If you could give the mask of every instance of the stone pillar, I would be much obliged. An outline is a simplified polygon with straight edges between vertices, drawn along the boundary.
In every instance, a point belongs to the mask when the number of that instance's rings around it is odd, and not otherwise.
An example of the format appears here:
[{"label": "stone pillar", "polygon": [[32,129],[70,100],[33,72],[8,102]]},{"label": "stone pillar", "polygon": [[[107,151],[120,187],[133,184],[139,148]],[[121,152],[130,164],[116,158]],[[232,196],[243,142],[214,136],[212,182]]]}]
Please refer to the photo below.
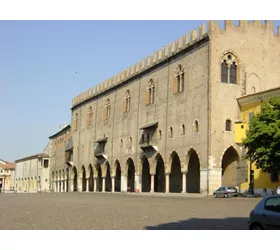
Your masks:
[{"label": "stone pillar", "polygon": [[112,191],[114,194],[115,190],[115,177],[112,177]]},{"label": "stone pillar", "polygon": [[97,178],[94,177],[93,188],[93,192],[97,192]]},{"label": "stone pillar", "polygon": [[70,192],[74,192],[74,183],[73,179],[70,179]]},{"label": "stone pillar", "polygon": [[127,192],[127,177],[125,176],[121,176],[121,192]]},{"label": "stone pillar", "polygon": [[89,192],[89,178],[86,178],[86,192]]},{"label": "stone pillar", "polygon": [[78,186],[77,188],[79,192],[82,192],[82,178],[78,178],[78,184],[77,182]]},{"label": "stone pillar", "polygon": [[103,177],[102,180],[102,192],[105,192],[105,178],[107,177]]},{"label": "stone pillar", "polygon": [[186,193],[187,188],[186,175],[188,173],[184,172],[182,174],[183,179],[182,177],[182,193]]},{"label": "stone pillar", "polygon": [[170,173],[166,174],[166,188],[165,186],[166,193],[169,193],[169,178],[170,174],[168,174]]},{"label": "stone pillar", "polygon": [[150,188],[150,192],[153,193],[154,191],[154,176],[155,175],[151,174],[151,179]]},{"label": "stone pillar", "polygon": [[67,192],[67,179],[65,179],[64,182],[64,192]]}]

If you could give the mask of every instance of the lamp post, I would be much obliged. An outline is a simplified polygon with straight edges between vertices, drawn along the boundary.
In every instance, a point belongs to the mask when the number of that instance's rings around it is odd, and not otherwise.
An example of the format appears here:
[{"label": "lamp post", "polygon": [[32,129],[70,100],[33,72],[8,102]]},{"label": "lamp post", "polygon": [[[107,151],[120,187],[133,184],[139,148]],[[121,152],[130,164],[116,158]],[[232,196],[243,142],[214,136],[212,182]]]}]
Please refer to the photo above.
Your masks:
[{"label": "lamp post", "polygon": [[249,181],[249,185],[248,194],[250,195],[254,195],[254,170],[252,170],[252,158],[250,155],[250,168]]}]

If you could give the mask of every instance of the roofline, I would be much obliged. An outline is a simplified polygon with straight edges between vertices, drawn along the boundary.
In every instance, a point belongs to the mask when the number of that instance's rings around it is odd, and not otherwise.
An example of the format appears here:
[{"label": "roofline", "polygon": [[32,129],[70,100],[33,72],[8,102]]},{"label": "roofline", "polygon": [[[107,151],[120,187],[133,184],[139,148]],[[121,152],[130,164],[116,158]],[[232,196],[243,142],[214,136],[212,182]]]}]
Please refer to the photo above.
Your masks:
[{"label": "roofline", "polygon": [[48,137],[50,139],[52,139],[57,136],[61,133],[68,129],[69,128],[71,128],[71,125],[70,124],[68,125],[56,133]]},{"label": "roofline", "polygon": [[[280,96],[280,87],[275,87],[277,88],[272,88],[267,90],[255,93],[240,97],[236,99],[239,105],[244,105],[257,102],[264,101],[274,97]],[[258,98],[261,97],[263,98]]]},{"label": "roofline", "polygon": [[15,163],[17,163],[25,160],[37,158],[49,158],[49,155],[48,154],[40,153],[38,154],[37,154],[29,156],[16,160]]},{"label": "roofline", "polygon": [[73,112],[74,110],[91,101],[100,98],[100,96],[103,96],[120,88],[128,83],[132,82],[136,79],[138,79],[152,71],[168,63],[176,58],[189,52],[192,51],[202,45],[206,44],[210,41],[210,37],[208,33],[206,32],[200,37],[195,39],[187,45],[187,46],[173,54],[172,53],[167,57],[163,59],[159,62],[153,65],[152,65],[136,74],[126,79],[115,85],[113,85],[100,92],[95,94],[90,97],[86,98],[86,99],[76,103],[77,104],[73,104],[70,110]]}]

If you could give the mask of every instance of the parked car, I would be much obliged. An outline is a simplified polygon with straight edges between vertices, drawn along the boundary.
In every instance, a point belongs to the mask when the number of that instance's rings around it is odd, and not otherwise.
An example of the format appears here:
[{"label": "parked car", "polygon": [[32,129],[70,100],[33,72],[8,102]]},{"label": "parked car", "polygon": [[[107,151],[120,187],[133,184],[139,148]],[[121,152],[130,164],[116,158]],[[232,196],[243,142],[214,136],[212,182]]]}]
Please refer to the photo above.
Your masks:
[{"label": "parked car", "polygon": [[220,188],[216,190],[213,194],[216,198],[221,197],[229,198],[233,196],[236,197],[238,196],[238,192],[236,188],[232,186],[221,186]]},{"label": "parked car", "polygon": [[248,224],[250,230],[271,230],[280,229],[280,195],[271,195],[263,198],[255,207],[250,213],[250,218]]},{"label": "parked car", "polygon": [[276,194],[280,195],[280,186],[278,186],[276,190]]}]

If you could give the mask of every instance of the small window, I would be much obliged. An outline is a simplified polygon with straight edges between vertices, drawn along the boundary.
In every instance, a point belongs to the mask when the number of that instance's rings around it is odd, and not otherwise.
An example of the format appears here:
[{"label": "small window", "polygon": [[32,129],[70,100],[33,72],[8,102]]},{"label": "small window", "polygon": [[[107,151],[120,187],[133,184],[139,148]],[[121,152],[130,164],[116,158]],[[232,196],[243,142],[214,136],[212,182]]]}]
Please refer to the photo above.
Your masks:
[{"label": "small window", "polygon": [[45,182],[49,181],[47,180],[49,179],[45,179]]},{"label": "small window", "polygon": [[199,123],[196,119],[195,122],[194,126],[195,128],[194,129],[196,133],[199,132]]},{"label": "small window", "polygon": [[241,125],[241,129],[244,129],[244,125]]},{"label": "small window", "polygon": [[121,144],[121,148],[123,145],[123,139],[120,140]]},{"label": "small window", "polygon": [[162,131],[160,129],[158,132],[159,140],[163,139],[162,138]]},{"label": "small window", "polygon": [[185,124],[182,124],[182,135],[185,135]]},{"label": "small window", "polygon": [[133,147],[132,146],[132,137],[130,137],[129,140],[129,148]]},{"label": "small window", "polygon": [[226,131],[231,131],[232,130],[231,127],[231,120],[227,119],[226,122],[226,129],[225,127]]},{"label": "small window", "polygon": [[270,198],[266,201],[265,205],[265,209],[269,211],[280,213],[280,198],[276,198],[276,197],[274,198]]},{"label": "small window", "polygon": [[169,138],[173,138],[173,128],[171,126],[169,129]]}]

